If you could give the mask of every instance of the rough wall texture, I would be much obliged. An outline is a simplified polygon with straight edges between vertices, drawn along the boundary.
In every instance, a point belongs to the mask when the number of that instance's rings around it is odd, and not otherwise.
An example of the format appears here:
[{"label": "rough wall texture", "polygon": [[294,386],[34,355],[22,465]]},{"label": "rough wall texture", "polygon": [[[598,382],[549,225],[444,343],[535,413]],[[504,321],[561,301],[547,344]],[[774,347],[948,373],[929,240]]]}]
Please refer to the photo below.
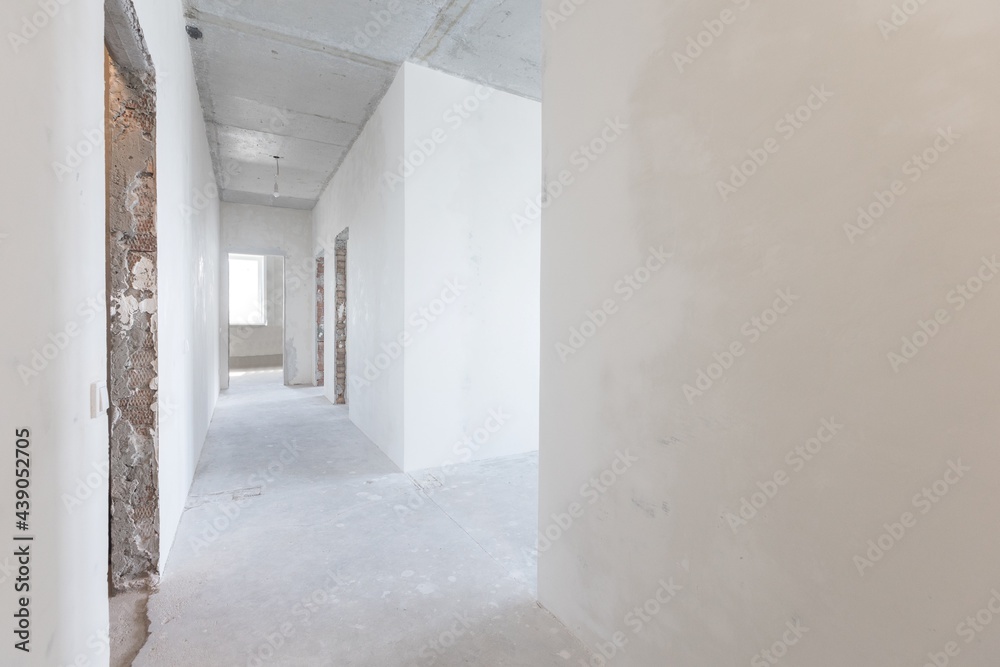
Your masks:
[{"label": "rough wall texture", "polygon": [[138,75],[118,67],[109,57],[108,66],[108,109],[107,126],[108,174],[107,242],[109,321],[109,360],[111,495],[110,504],[111,586],[118,591],[147,585],[156,574],[159,551],[157,404],[157,261],[155,147],[155,93],[152,75]]},{"label": "rough wall texture", "polygon": [[335,381],[336,399],[335,404],[347,404],[347,374],[346,370],[347,354],[346,344],[347,330],[347,247],[349,236],[349,229],[342,232],[336,239],[336,294],[335,298],[336,318],[335,344],[336,348],[336,376]]},{"label": "rough wall texture", "polygon": [[324,326],[325,312],[325,257],[319,256],[316,261],[317,273],[317,318],[316,322],[317,342],[317,363],[316,386],[325,386],[325,364],[324,360],[325,344],[324,338],[325,336]]}]

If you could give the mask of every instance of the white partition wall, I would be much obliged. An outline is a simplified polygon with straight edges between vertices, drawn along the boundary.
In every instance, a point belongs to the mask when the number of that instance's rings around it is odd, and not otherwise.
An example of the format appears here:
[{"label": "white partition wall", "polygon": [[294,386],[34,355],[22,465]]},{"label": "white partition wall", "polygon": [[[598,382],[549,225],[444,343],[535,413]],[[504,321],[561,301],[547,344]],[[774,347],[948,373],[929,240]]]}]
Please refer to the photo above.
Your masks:
[{"label": "white partition wall", "polygon": [[[4,503],[13,513],[15,431],[29,431],[32,456],[32,509],[26,534],[35,536],[31,561],[31,653],[15,650],[12,631],[0,650],[0,665],[108,664],[108,422],[106,414],[92,411],[92,386],[107,381],[105,173],[104,3],[10,0],[0,10],[6,27],[0,74],[11,92],[5,100],[8,146],[3,166],[5,218],[0,223],[0,271],[6,290],[0,344],[6,362],[0,381],[0,423],[12,473],[0,482]],[[218,393],[218,202],[180,3],[136,0],[136,8],[157,72],[157,206],[160,282],[170,287],[159,293],[160,556],[164,560],[174,534]],[[15,614],[13,546],[0,578],[8,593],[0,606],[12,629]]]},{"label": "white partition wall", "polygon": [[993,509],[1000,500],[1000,384],[1000,280],[997,187],[1000,10],[994,2],[940,3],[692,3],[643,0],[630,4],[545,1],[545,172],[550,184],[565,174],[573,183],[542,216],[541,601],[584,638],[598,656],[631,666],[989,664],[1000,654],[1000,628],[975,629],[969,619],[996,602],[1000,540]]},{"label": "white partition wall", "polygon": [[[382,345],[396,340],[403,327],[403,257],[404,187],[390,189],[383,179],[403,151],[404,75],[401,71],[358,138],[314,210],[314,231],[317,248],[325,250],[327,258],[326,295],[334,296],[336,275],[332,259],[335,255],[336,237],[346,228],[350,229],[347,282],[348,339],[347,352],[349,404],[351,420],[400,466],[403,459],[403,364],[395,360],[368,374],[367,386],[351,382],[350,374],[364,378],[365,365],[382,353]],[[329,377],[335,376],[335,345],[327,344],[325,367]],[[335,312],[328,306],[325,314],[328,342],[334,330]],[[331,401],[335,400],[334,382],[327,382],[326,394]]]},{"label": "white partition wall", "polygon": [[[348,271],[348,393],[352,419],[402,468],[412,470],[537,450],[539,298],[539,226],[517,223],[540,192],[541,177],[540,103],[407,63],[321,200],[315,214],[317,242],[332,248],[332,239],[344,228],[350,227]],[[333,272],[328,270],[328,291],[332,293]],[[333,372],[332,345],[326,367]]]},{"label": "white partition wall", "polygon": [[406,178],[405,276],[407,331],[413,339],[405,354],[405,435],[407,468],[424,468],[537,450],[540,231],[537,224],[520,224],[515,218],[538,193],[541,180],[541,104],[407,62],[405,168],[413,172]]}]

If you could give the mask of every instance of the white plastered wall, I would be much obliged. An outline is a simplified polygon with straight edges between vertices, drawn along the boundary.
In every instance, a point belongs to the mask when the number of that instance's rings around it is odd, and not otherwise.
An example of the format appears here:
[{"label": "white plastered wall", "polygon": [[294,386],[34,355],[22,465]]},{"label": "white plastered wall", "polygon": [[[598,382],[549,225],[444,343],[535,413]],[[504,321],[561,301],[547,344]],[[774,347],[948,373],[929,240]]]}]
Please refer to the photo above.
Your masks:
[{"label": "white plastered wall", "polygon": [[[315,209],[316,243],[332,256],[333,238],[348,226],[348,391],[351,419],[403,469],[411,470],[532,451],[537,448],[539,289],[539,230],[536,224],[518,230],[512,216],[538,195],[540,180],[540,104],[407,62]],[[335,273],[332,263],[327,268],[327,295],[334,295]],[[327,373],[334,374],[334,345],[328,345]],[[327,332],[332,332],[332,307],[328,312]],[[333,398],[332,382],[326,392]]]},{"label": "white plastered wall", "polygon": [[[31,507],[27,534],[35,536],[31,561],[31,654],[15,651],[12,631],[0,647],[0,663],[14,665],[68,664],[86,650],[88,638],[107,631],[107,503],[108,419],[90,419],[90,383],[106,379],[105,237],[104,88],[103,6],[83,3],[67,5],[37,28],[31,19],[40,9],[35,1],[13,0],[0,9],[5,30],[0,56],[0,76],[10,92],[2,111],[7,140],[5,160],[0,164],[5,214],[0,226],[0,273],[5,289],[2,302],[5,318],[0,331],[0,346],[4,359],[0,385],[0,431],[6,456],[0,486],[4,508],[11,512],[1,562],[6,562],[0,611],[13,625],[17,560],[13,554],[14,451],[17,431],[27,429],[31,434]],[[96,468],[103,471],[92,495],[71,513],[61,500]],[[81,148],[68,171],[53,166],[68,163],[67,153]],[[8,33],[30,36],[24,43],[12,43]]]},{"label": "white plastered wall", "polygon": [[[0,663],[13,665],[108,664],[107,417],[91,418],[91,385],[107,376],[105,281],[104,16],[102,3],[10,1],[0,10],[6,27],[0,73],[13,93],[4,108],[3,124],[11,130],[3,174],[6,221],[0,224],[0,271],[9,289],[3,299],[4,312],[15,313],[0,332],[0,347],[7,358],[0,382],[0,426],[11,448],[15,430],[26,428],[32,432],[32,506],[29,533],[36,536],[32,564],[32,652],[15,652],[10,641],[0,647]],[[218,392],[218,203],[211,193],[196,199],[196,193],[214,181],[179,4],[137,0],[137,9],[158,74],[157,172],[159,243],[161,560],[166,559]],[[0,480],[3,498],[13,498],[13,472]],[[0,605],[8,619],[14,617],[11,594]],[[21,366],[39,373],[21,374]]]},{"label": "white plastered wall", "polygon": [[[542,224],[541,526],[556,538],[540,560],[540,599],[597,651],[615,653],[615,665],[675,664],[690,667],[772,664],[760,651],[788,652],[781,664],[923,665],[953,642],[951,664],[991,666],[1000,654],[1000,627],[969,635],[966,619],[986,608],[997,589],[1000,540],[993,510],[998,501],[1000,283],[986,263],[1000,248],[996,183],[1000,138],[997,122],[1000,8],[994,2],[906,3],[915,15],[897,14],[898,30],[881,31],[879,21],[892,21],[893,3],[690,3],[643,0],[628,5],[588,2],[569,13],[547,0],[544,138],[548,181],[568,169],[575,182],[545,213]],[[573,334],[610,298],[617,313],[588,338]],[[890,208],[860,236],[846,228],[882,198]],[[661,246],[674,256],[650,274],[638,271]],[[912,525],[899,540],[883,535],[908,514]],[[618,139],[606,147],[595,141],[618,118]],[[918,497],[935,484],[950,491],[934,504]],[[631,299],[623,278],[647,279]],[[602,153],[591,162],[579,150],[592,142]],[[659,612],[644,622],[634,609],[647,605]],[[966,284],[981,291],[970,301],[956,290]],[[570,528],[552,527],[576,508]],[[894,368],[889,353],[914,357]],[[785,624],[809,628],[799,641]],[[868,544],[879,540],[890,549],[882,556]],[[795,303],[787,307],[776,291],[788,290]],[[843,424],[834,438],[822,420]],[[922,344],[914,356],[903,336]],[[947,473],[958,460],[970,471]],[[733,166],[753,175],[733,178]],[[717,185],[733,179],[735,193]],[[947,323],[930,324],[940,310]]]},{"label": "white plastered wall", "polygon": [[539,279],[540,230],[537,224],[520,225],[514,219],[539,192],[541,180],[541,105],[534,101],[406,62],[406,139],[404,155],[411,173],[406,178],[405,327],[412,340],[405,353],[405,468],[419,469],[535,451],[538,447]]},{"label": "white plastered wall", "polygon": [[157,160],[159,307],[158,319],[160,432],[159,457],[161,505],[161,567],[166,562],[218,397],[220,272],[219,253],[220,234],[219,203],[181,5],[153,0],[135,0],[136,10],[157,71]]},{"label": "white plastered wall", "polygon": [[333,343],[336,278],[334,252],[336,235],[350,227],[348,250],[347,337],[349,410],[352,421],[397,463],[403,460],[403,363],[398,359],[379,372],[378,378],[367,386],[351,384],[349,375],[379,353],[382,344],[396,339],[403,328],[403,256],[404,186],[391,191],[382,178],[401,153],[403,142],[404,77],[402,71],[386,94],[313,211],[315,244],[326,256],[326,376],[326,396],[334,401],[335,347]]}]

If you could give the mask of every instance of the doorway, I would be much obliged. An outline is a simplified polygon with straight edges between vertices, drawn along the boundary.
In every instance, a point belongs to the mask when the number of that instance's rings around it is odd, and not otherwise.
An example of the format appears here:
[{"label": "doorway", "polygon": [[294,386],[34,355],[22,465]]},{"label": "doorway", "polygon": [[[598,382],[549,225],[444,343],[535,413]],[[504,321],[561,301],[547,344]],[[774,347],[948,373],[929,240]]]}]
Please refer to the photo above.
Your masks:
[{"label": "doorway", "polygon": [[109,583],[112,594],[145,588],[155,583],[159,565],[158,407],[157,268],[156,100],[154,69],[142,35],[135,29],[134,9],[128,0],[114,0],[106,3],[106,40],[105,63],[106,85],[106,290],[108,311],[109,487]]},{"label": "doorway", "polygon": [[108,350],[107,382],[109,451],[108,544],[108,571],[110,630],[110,660],[113,665],[129,665],[145,639],[145,606],[150,591],[158,582],[160,559],[159,419],[158,266],[156,147],[156,75],[131,0],[105,1],[105,63],[106,291]]},{"label": "doorway", "polygon": [[284,257],[275,255],[257,255],[232,253],[228,255],[229,285],[229,366],[231,374],[243,374],[262,371],[281,370],[284,365],[285,296],[284,291]]},{"label": "doorway", "polygon": [[316,260],[316,386],[321,387],[325,386],[325,346],[324,342],[325,334],[325,256],[319,255]]},{"label": "doorway", "polygon": [[335,270],[336,291],[335,298],[335,398],[334,403],[338,405],[344,405],[348,404],[347,376],[347,318],[348,314],[347,291],[347,274],[349,227],[336,237],[335,246],[336,265]]}]

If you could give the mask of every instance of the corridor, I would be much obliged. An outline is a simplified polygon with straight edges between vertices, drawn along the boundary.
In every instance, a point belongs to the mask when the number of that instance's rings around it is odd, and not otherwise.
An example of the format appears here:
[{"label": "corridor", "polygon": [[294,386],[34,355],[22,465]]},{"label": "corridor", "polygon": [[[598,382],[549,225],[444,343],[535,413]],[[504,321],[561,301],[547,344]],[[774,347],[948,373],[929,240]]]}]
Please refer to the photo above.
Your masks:
[{"label": "corridor", "polygon": [[536,604],[533,547],[537,521],[537,456],[529,455],[471,464],[409,476],[400,472],[348,419],[346,407],[331,405],[317,388],[282,387],[279,370],[234,375],[230,389],[222,395],[199,465],[183,519],[159,588],[149,601],[150,635],[134,663],[137,667],[270,665],[303,666],[506,665],[540,667],[589,662],[589,653],[555,618]]}]

